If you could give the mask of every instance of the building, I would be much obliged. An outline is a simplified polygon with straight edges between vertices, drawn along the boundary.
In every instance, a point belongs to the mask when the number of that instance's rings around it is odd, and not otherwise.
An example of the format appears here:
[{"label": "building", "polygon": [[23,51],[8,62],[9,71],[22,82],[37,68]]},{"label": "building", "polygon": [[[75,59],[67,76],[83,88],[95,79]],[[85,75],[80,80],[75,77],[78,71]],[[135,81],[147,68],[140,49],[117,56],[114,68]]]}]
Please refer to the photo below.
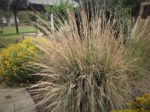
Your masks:
[{"label": "building", "polygon": [[16,11],[32,10],[40,11],[44,11],[44,5],[48,5],[52,6],[61,4],[62,3],[67,3],[73,5],[73,7],[78,7],[78,3],[76,1],[72,0],[12,0],[12,2],[10,6],[10,9]]},{"label": "building", "polygon": [[145,19],[146,18],[149,16],[150,16],[150,0],[142,0],[140,11],[140,17]]}]

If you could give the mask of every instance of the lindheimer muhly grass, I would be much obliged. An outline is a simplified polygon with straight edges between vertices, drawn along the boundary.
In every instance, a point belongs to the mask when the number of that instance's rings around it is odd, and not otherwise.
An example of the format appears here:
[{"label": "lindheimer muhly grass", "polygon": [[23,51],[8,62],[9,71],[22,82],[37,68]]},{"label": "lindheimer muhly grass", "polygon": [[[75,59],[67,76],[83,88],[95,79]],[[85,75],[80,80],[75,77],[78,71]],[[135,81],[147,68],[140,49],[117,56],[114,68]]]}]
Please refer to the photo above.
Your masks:
[{"label": "lindheimer muhly grass", "polygon": [[[63,23],[63,30],[53,31],[49,36],[45,44],[38,43],[36,44],[43,52],[40,62],[35,64],[41,67],[41,71],[37,75],[44,76],[38,84],[33,85],[33,92],[40,92],[39,97],[41,97],[37,104],[37,106],[40,112],[109,112],[113,109],[121,109],[125,107],[128,101],[134,97],[137,93],[142,93],[146,92],[149,88],[148,81],[149,83],[149,72],[143,67],[135,64],[139,61],[136,59],[141,57],[141,55],[134,56],[135,54],[129,50],[133,50],[133,47],[127,47],[127,44],[130,44],[128,39],[125,45],[123,40],[124,36],[122,32],[119,32],[114,29],[114,27],[116,20],[103,21],[102,14],[98,14],[94,16],[90,22],[89,22],[85,12],[81,11],[80,24],[77,28],[76,19],[72,14],[68,14],[69,21]],[[77,31],[80,26],[80,33]]]}]

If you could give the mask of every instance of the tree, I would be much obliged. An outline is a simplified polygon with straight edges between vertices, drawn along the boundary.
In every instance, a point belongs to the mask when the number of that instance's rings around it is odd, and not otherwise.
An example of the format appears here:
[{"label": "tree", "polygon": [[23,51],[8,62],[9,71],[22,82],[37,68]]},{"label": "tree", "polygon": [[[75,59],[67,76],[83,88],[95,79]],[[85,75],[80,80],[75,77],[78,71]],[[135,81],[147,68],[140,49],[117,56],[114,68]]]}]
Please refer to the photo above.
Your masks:
[{"label": "tree", "polygon": [[9,10],[10,2],[12,1],[8,0],[0,0],[0,10],[8,11]]},{"label": "tree", "polygon": [[9,26],[9,19],[12,15],[12,12],[10,10],[10,6],[11,0],[0,0],[0,11],[1,11],[0,15],[1,17],[5,17],[7,21],[7,25]]}]

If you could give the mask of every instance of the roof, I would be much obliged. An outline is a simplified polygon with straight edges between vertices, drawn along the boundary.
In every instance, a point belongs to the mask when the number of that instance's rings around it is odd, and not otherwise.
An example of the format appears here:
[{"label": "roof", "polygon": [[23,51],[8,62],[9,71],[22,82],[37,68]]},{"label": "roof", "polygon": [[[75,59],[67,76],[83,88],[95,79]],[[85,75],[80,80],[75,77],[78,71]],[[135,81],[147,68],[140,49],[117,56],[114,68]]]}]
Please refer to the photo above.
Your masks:
[{"label": "roof", "polygon": [[36,4],[43,4],[48,5],[46,4],[51,5],[56,5],[60,4],[60,0],[27,0],[31,3]]},{"label": "roof", "polygon": [[10,7],[11,10],[18,11],[29,10],[33,10],[33,9],[38,11],[42,11],[44,9],[44,5],[52,5],[50,6],[55,5],[60,5],[61,3],[68,4],[72,5],[72,7],[77,8],[79,6],[78,2],[77,2],[74,0],[19,0],[19,3],[18,0],[12,0]]},{"label": "roof", "polygon": [[27,0],[31,3],[36,4],[49,5],[59,5],[61,3],[68,2],[68,3],[73,5],[76,6],[77,6],[78,3],[73,0]]},{"label": "roof", "polygon": [[150,2],[150,0],[142,0],[142,2]]}]

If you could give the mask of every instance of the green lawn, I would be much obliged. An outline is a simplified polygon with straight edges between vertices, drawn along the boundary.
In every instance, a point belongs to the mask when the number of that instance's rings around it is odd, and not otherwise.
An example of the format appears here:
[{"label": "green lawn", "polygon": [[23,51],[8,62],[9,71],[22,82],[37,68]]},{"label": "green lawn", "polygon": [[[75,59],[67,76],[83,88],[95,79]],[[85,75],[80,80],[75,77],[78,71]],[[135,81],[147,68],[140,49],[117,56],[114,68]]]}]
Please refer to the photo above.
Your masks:
[{"label": "green lawn", "polygon": [[10,44],[16,43],[15,42],[16,40],[20,38],[21,38],[24,33],[34,33],[35,32],[35,28],[32,26],[19,26],[19,34],[16,34],[16,31],[15,26],[12,26],[8,27],[4,27],[3,32],[0,32],[0,48],[3,48]]}]

